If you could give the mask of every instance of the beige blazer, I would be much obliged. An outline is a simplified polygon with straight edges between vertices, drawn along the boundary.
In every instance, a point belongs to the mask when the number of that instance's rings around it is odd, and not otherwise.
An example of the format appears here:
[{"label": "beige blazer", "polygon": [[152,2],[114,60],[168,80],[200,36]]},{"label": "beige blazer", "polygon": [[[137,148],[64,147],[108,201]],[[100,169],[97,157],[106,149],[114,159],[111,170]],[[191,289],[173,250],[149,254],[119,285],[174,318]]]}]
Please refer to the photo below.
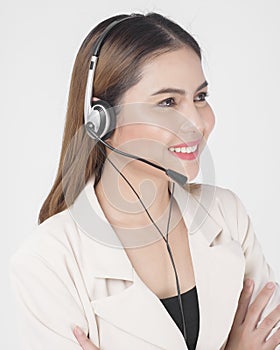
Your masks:
[{"label": "beige blazer", "polygon": [[[22,350],[76,350],[81,349],[72,332],[75,323],[80,325],[94,344],[102,350],[187,350],[182,333],[159,299],[143,282],[134,269],[124,249],[116,246],[119,242],[115,233],[103,214],[93,188],[94,179],[92,176],[71,207],[46,220],[33,231],[10,259],[10,274],[12,289],[18,306],[17,321]],[[266,261],[254,231],[252,224],[240,199],[230,190],[209,185],[202,185],[201,190],[190,194],[179,186],[175,187],[175,196],[187,226],[199,303],[200,325],[197,350],[216,350],[223,349],[232,325],[244,279],[249,276],[256,282],[252,302],[266,282],[275,280],[274,272]],[[279,283],[262,315],[261,320],[280,303]]]}]

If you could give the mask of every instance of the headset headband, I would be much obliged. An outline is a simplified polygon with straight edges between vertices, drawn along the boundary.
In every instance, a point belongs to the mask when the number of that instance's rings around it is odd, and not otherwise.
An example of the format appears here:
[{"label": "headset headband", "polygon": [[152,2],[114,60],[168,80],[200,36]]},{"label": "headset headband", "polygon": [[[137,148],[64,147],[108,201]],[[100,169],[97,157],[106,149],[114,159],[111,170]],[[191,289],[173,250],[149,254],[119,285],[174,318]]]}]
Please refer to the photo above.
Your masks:
[{"label": "headset headband", "polygon": [[97,62],[100,52],[102,46],[107,36],[112,29],[114,27],[121,22],[122,22],[133,17],[140,17],[142,16],[132,14],[119,20],[116,20],[109,24],[108,26],[97,40],[93,47],[93,51],[90,63],[88,75],[87,79],[87,83],[85,92],[84,111],[84,121],[86,124],[88,116],[90,114],[92,105],[93,83],[95,70],[96,68]]}]

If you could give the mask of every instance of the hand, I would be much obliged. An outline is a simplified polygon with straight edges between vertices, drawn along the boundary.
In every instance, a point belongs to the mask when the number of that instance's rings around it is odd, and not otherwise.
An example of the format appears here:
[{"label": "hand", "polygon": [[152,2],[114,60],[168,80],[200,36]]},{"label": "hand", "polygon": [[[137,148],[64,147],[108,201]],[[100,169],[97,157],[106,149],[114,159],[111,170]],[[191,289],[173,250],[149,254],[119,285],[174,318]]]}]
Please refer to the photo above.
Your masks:
[{"label": "hand", "polygon": [[[76,338],[81,346],[83,350],[99,350],[99,348],[98,348],[88,339],[86,335],[80,328],[76,326],[73,331],[74,334]],[[80,333],[79,334],[79,329],[82,332]]]},{"label": "hand", "polygon": [[260,292],[252,304],[248,307],[254,287],[254,281],[250,280],[252,284],[248,286],[245,284],[239,298],[239,302],[238,306],[225,350],[248,350],[252,349],[257,350],[274,350],[280,343],[280,327],[266,342],[265,339],[270,333],[272,329],[280,319],[280,304],[268,315],[262,321],[256,329],[256,327],[261,315],[261,313],[265,307],[273,293],[275,288],[275,283],[272,289],[267,288],[268,283]]}]

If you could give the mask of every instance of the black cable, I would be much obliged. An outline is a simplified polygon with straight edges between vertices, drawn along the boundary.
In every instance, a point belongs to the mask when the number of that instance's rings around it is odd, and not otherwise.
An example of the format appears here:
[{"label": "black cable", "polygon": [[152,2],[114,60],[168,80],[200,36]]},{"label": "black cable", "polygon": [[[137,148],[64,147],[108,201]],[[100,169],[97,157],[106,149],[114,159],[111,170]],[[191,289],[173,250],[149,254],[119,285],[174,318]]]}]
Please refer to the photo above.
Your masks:
[{"label": "black cable", "polygon": [[[134,188],[124,175],[119,170],[107,156],[107,153],[101,147],[100,149],[105,157],[126,182],[135,194],[139,201],[143,207],[149,218],[158,231],[165,242],[171,261],[175,274],[176,283],[178,294],[179,307],[181,312],[183,327],[185,341],[187,341],[186,326],[185,318],[184,314],[182,301],[180,288],[179,281],[175,265],[171,251],[168,241],[168,236],[169,224],[171,216],[171,209],[173,197],[175,182],[171,183],[173,184],[170,201],[169,213],[167,223],[167,240],[164,236],[157,225],[154,221],[137,192],[136,192]],[[154,164],[145,159],[135,156],[131,154],[128,154],[117,149],[110,145],[99,137],[94,130],[94,125],[90,122],[84,126],[92,138],[97,142],[99,141],[107,147],[113,151],[122,155],[127,156],[136,160],[139,160],[152,166],[155,166]],[[165,169],[160,166],[156,165],[157,168],[165,171]]]},{"label": "black cable", "polygon": [[173,202],[173,198],[174,192],[175,184],[173,181],[172,186],[171,195],[169,209],[168,219],[166,231],[168,232],[166,232],[167,242],[168,242],[169,225],[170,222],[171,212]]},{"label": "black cable", "polygon": [[162,233],[150,215],[143,202],[140,197],[131,184],[127,179],[117,168],[109,158],[106,159],[111,163],[111,164],[123,178],[127,183],[135,194],[145,210],[148,216],[161,235],[163,239],[164,239],[166,243],[168,243],[167,240]]},{"label": "black cable", "polygon": [[[106,158],[127,183],[129,186],[133,191],[137,197],[144,209],[153,224],[157,229],[160,234],[166,243],[167,248],[172,264],[175,274],[176,283],[178,294],[178,301],[182,319],[184,336],[185,340],[187,340],[186,330],[186,326],[181,296],[179,281],[174,261],[168,241],[168,232],[171,215],[171,207],[173,198],[174,188],[175,183],[173,181],[172,185],[172,189],[170,203],[169,213],[167,225],[167,240],[164,236],[150,215],[142,200],[129,181],[113,163],[108,157],[106,157]],[[103,153],[103,148],[102,151]],[[107,156],[106,154],[104,155]]]},{"label": "black cable", "polygon": [[[178,300],[180,307],[180,309],[182,320],[184,335],[185,340],[187,339],[186,332],[186,328],[185,319],[183,311],[183,307],[182,302],[180,288],[179,284],[178,277],[175,267],[175,264],[173,260],[173,257],[170,250],[169,254],[174,268],[176,280],[177,289],[178,293]],[[173,197],[175,184],[173,181],[172,186],[171,196],[170,200],[169,213],[167,225],[167,234],[166,232],[167,240],[167,249],[169,249],[171,250],[169,245],[168,242],[169,224],[170,222],[172,203],[173,203]]]}]

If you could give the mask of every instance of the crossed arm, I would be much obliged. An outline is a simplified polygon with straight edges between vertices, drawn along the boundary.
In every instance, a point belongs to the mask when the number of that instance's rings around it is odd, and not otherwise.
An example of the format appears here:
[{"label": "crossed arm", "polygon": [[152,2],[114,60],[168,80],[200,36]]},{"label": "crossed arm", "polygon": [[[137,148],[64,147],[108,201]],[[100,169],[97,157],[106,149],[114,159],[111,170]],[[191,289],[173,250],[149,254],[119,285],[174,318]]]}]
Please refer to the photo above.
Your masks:
[{"label": "crossed arm", "polygon": [[[277,322],[280,321],[280,304],[261,322],[261,324],[256,328],[260,315],[275,290],[275,284],[271,285],[274,286],[271,290],[268,284],[264,287],[255,300],[249,307],[249,305],[254,285],[253,280],[248,280],[252,283],[248,285],[245,283],[242,291],[240,295],[238,307],[228,340],[224,350],[248,350],[252,349],[259,350],[275,350],[280,343],[280,328],[266,341],[265,341]],[[73,332],[82,349],[85,350],[99,350],[87,337],[85,333],[77,326],[73,331]]]}]

